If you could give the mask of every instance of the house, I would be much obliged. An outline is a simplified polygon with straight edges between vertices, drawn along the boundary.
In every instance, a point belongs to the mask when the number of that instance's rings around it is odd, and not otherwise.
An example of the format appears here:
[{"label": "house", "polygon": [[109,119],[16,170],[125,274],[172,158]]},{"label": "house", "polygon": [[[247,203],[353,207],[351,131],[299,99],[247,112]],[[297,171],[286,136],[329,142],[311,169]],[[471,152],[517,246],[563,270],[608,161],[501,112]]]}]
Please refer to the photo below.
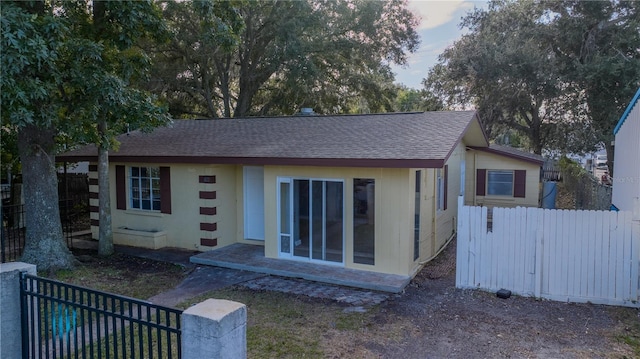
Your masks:
[{"label": "house", "polygon": [[613,182],[612,191],[612,208],[625,211],[634,211],[640,214],[640,166],[638,166],[638,158],[640,158],[640,87],[623,114],[614,130],[615,137],[614,156]]},{"label": "house", "polygon": [[[537,205],[539,168],[531,165],[535,160],[507,149],[489,145],[475,111],[459,111],[332,116],[303,116],[208,120],[176,120],[172,124],[149,133],[133,132],[119,136],[120,148],[110,154],[112,220],[115,243],[152,248],[168,246],[207,251],[238,243],[264,246],[264,257],[331,265],[336,267],[411,277],[456,233],[457,196],[467,191],[469,201]],[[91,221],[93,233],[97,238],[97,151],[92,145],[59,156],[58,161],[90,161]]]},{"label": "house", "polygon": [[541,168],[544,163],[543,157],[538,155],[501,145],[492,144],[487,147],[470,147],[466,154],[466,172],[475,173],[475,176],[467,176],[465,193],[465,205],[475,206],[498,207],[538,207],[540,203],[540,188]]}]

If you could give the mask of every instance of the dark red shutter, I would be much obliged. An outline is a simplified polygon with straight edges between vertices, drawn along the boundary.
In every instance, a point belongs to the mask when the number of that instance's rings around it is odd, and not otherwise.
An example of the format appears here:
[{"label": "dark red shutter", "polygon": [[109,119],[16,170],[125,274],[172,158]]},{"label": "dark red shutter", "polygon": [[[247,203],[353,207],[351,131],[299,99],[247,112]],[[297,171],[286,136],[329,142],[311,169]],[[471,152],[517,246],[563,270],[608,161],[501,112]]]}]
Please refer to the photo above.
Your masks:
[{"label": "dark red shutter", "polygon": [[160,167],[160,186],[161,208],[161,213],[171,214],[171,192],[170,171],[170,167]]},{"label": "dark red shutter", "polygon": [[443,210],[447,210],[448,196],[448,165],[445,165],[444,170],[444,191]]},{"label": "dark red shutter", "polygon": [[476,195],[479,196],[485,196],[486,190],[486,169],[477,169],[476,180]]},{"label": "dark red shutter", "polygon": [[126,210],[127,206],[126,204],[127,200],[126,187],[126,177],[125,166],[119,165],[115,165],[116,173],[116,208],[120,210]]},{"label": "dark red shutter", "polygon": [[516,170],[514,176],[514,197],[519,198],[524,198],[526,195],[526,170]]}]

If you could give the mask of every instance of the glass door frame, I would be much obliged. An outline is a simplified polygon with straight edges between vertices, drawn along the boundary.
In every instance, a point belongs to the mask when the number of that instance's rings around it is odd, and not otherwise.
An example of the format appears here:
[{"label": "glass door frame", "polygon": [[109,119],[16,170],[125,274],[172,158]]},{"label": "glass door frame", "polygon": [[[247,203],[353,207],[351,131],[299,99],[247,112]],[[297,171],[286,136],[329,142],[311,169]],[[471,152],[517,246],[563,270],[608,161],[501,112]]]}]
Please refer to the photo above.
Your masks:
[{"label": "glass door frame", "polygon": [[[344,266],[346,259],[346,195],[345,180],[332,178],[290,177],[282,177],[278,176],[276,181],[277,185],[277,212],[278,254],[280,258],[284,258],[296,260],[340,266]],[[294,215],[294,181],[298,180],[309,181],[309,217],[310,224],[313,211],[313,205],[312,194],[314,181],[323,183],[323,196],[322,201],[323,215],[322,213],[323,222],[326,226],[326,204],[327,182],[340,183],[342,188],[342,204],[341,257],[341,261],[339,262],[313,258],[313,237],[310,228],[309,233],[309,253],[307,257],[294,255],[295,249],[295,238],[294,234],[295,230]],[[286,215],[288,222],[287,228],[283,230],[283,222],[282,218],[284,209],[282,202],[283,196],[282,192],[284,183],[288,185],[288,195],[286,196],[288,212]],[[323,224],[322,233],[322,246],[323,258],[327,250],[326,243],[327,242],[325,226]],[[288,245],[282,242],[286,239],[288,240]],[[287,248],[288,252],[282,249]]]}]

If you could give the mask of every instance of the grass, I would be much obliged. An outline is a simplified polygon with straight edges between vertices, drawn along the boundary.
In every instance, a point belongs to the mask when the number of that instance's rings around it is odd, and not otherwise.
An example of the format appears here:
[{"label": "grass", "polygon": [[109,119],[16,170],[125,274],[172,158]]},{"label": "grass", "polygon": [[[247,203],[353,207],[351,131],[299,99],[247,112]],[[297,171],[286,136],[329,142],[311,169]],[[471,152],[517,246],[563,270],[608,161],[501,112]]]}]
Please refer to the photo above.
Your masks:
[{"label": "grass", "polygon": [[615,307],[611,309],[612,317],[618,321],[618,327],[614,338],[619,342],[628,345],[632,350],[635,358],[640,358],[640,322],[638,318],[637,310],[635,310],[628,308]]},{"label": "grass", "polygon": [[[383,333],[376,329],[377,308],[373,308],[364,313],[344,313],[345,307],[335,302],[309,298],[302,296],[298,297],[277,292],[249,290],[237,287],[232,287],[208,293],[179,305],[182,309],[210,298],[225,299],[243,303],[247,306],[247,349],[249,358],[303,358],[344,357],[347,350],[353,350],[353,346],[363,334],[367,333],[384,341],[389,333]],[[362,354],[355,357],[368,357]]]},{"label": "grass", "polygon": [[157,262],[140,258],[131,257],[120,253],[117,253],[107,258],[100,258],[95,255],[86,256],[82,257],[87,261],[72,270],[62,270],[51,273],[38,273],[42,276],[72,284],[126,296],[139,299],[147,299],[155,295],[173,288],[180,283],[186,274],[183,268],[173,264]]},{"label": "grass", "polygon": [[[247,358],[374,358],[380,356],[376,348],[395,347],[400,348],[410,345],[411,341],[422,334],[414,321],[422,318],[396,312],[383,305],[371,308],[365,313],[345,312],[346,307],[336,302],[269,291],[256,291],[238,287],[231,287],[211,292],[179,305],[183,309],[209,298],[225,299],[243,303],[247,306]],[[186,275],[183,269],[177,266],[117,254],[107,259],[95,258],[72,271],[60,271],[48,276],[70,283],[142,299],[147,299],[152,296],[175,287]],[[607,311],[613,323],[603,335],[609,338],[617,357],[640,357],[640,323],[637,309],[608,307]]]},{"label": "grass", "polygon": [[[173,288],[180,283],[187,273],[180,266],[133,257],[118,253],[106,258],[100,258],[94,253],[83,253],[81,257],[84,263],[72,270],[62,270],[51,273],[39,273],[39,275],[67,283],[133,298],[145,300],[155,295]],[[93,353],[92,358],[105,357],[107,348],[113,352],[118,347],[118,352],[125,353],[142,348],[144,357],[150,357],[150,350],[158,350],[158,341],[164,342],[161,357],[165,357],[167,340],[171,341],[173,357],[177,357],[177,336],[172,333],[168,339],[166,332],[159,339],[158,332],[154,329],[149,333],[145,330],[138,331],[141,326],[136,323],[123,322],[119,319],[97,319],[96,314],[83,312],[83,316],[78,315],[78,324],[81,331],[87,328],[85,324],[90,323],[100,324],[104,331],[93,347]],[[58,318],[58,312],[51,312],[58,306],[48,309],[51,314],[51,318]],[[113,332],[106,334],[106,327],[102,327],[106,322]],[[162,316],[159,322],[164,322],[166,317]],[[52,334],[52,328],[49,328],[49,338]],[[127,334],[135,334],[131,339]],[[98,346],[100,349],[101,355],[98,355]],[[108,307],[112,302],[107,302]],[[63,326],[69,324],[65,322]]]}]

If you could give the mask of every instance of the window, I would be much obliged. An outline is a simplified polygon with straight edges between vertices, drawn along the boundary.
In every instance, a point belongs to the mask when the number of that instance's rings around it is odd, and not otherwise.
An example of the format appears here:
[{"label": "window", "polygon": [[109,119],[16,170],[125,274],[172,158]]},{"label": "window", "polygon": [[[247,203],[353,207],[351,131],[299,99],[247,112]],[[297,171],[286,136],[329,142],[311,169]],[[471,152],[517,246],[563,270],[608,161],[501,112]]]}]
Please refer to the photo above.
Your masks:
[{"label": "window", "polygon": [[344,186],[342,181],[338,180],[310,179],[301,179],[278,177],[278,222],[280,243],[279,248],[280,256],[284,257],[340,263],[344,263]]},{"label": "window", "polygon": [[354,255],[353,259],[354,263],[373,265],[375,264],[375,179],[366,179],[354,178],[353,182],[354,208],[354,215],[353,219],[354,231]]},{"label": "window", "polygon": [[160,179],[160,171],[158,167],[131,167],[130,172],[130,201],[131,208],[137,209],[159,211],[161,210]]},{"label": "window", "polygon": [[487,170],[487,195],[508,196],[513,196],[514,173],[511,171]]},{"label": "window", "polygon": [[436,169],[437,195],[437,210],[447,210],[447,202],[448,180],[448,165],[444,165],[446,166],[442,169]]},{"label": "window", "polygon": [[422,171],[418,169],[415,174],[415,195],[414,228],[414,260],[418,259],[420,255],[420,219],[421,197],[421,191]]},{"label": "window", "polygon": [[437,209],[439,210],[443,210],[444,198],[444,191],[443,178],[442,169],[437,169],[436,171],[437,193]]},{"label": "window", "polygon": [[526,184],[527,170],[497,170],[477,169],[476,176],[476,196],[484,196],[488,195],[501,196],[511,196],[515,198],[525,198],[527,190]]}]

